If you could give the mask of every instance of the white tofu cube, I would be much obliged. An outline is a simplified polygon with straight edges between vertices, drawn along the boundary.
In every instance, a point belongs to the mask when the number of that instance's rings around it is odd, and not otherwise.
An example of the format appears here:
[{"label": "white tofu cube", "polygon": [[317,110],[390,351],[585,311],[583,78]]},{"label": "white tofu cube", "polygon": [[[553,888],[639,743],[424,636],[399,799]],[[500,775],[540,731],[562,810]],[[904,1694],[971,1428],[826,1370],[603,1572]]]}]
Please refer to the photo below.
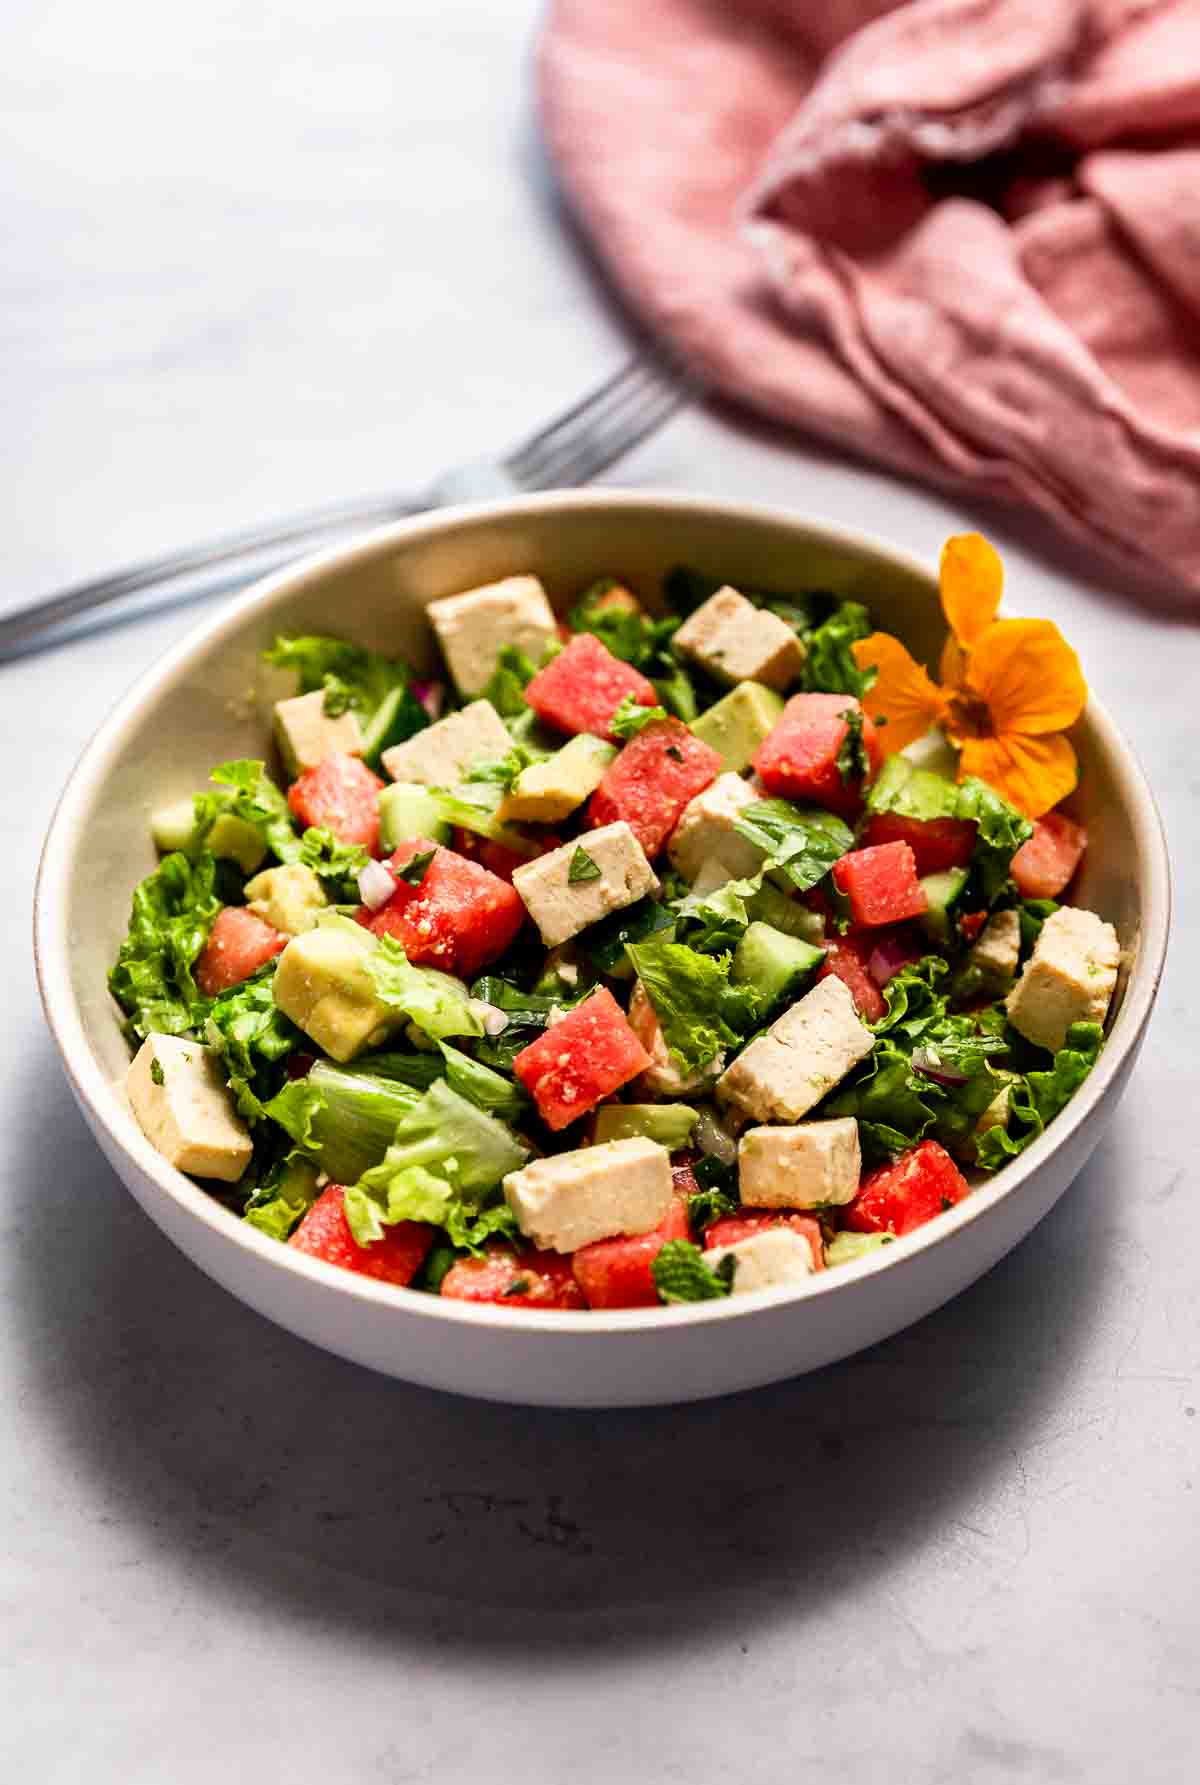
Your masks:
[{"label": "white tofu cube", "polygon": [[816,1105],[874,1046],[874,1037],[859,1018],[850,993],[841,980],[831,976],[817,984],[744,1049],[717,1084],[718,1101],[757,1121],[794,1123]]},{"label": "white tofu cube", "polygon": [[1015,977],[1020,954],[1020,919],[1015,909],[1008,909],[991,916],[968,955],[968,966],[977,970],[982,977],[985,988],[997,994],[1007,989]]},{"label": "white tofu cube", "polygon": [[1114,927],[1090,911],[1064,906],[1045,920],[1031,956],[1005,1003],[1011,1023],[1027,1039],[1053,1052],[1063,1046],[1069,1024],[1079,1021],[1103,1023],[1116,983],[1121,951]]},{"label": "white tofu cube", "polygon": [[214,1050],[195,1041],[154,1033],[145,1040],[127,1072],[125,1085],[133,1111],[147,1139],[168,1162],[185,1173],[235,1183],[243,1174],[253,1153],[249,1131],[239,1117]]},{"label": "white tofu cube", "polygon": [[642,1136],[609,1142],[537,1160],[503,1179],[504,1194],[521,1230],[537,1247],[568,1253],[600,1239],[651,1232],[664,1219],[671,1201],[673,1184],[669,1150]]},{"label": "white tofu cube", "polygon": [[478,700],[383,752],[383,766],[393,781],[421,783],[428,786],[449,787],[461,782],[470,768],[479,761],[504,758],[512,747],[512,739],[495,709],[488,701]]},{"label": "white tofu cube", "polygon": [[796,1125],[752,1127],[741,1138],[738,1154],[740,1197],[748,1207],[801,1210],[829,1204],[842,1205],[851,1202],[858,1191],[862,1164],[857,1121],[852,1118],[837,1118]]},{"label": "white tofu cube", "polygon": [[753,875],[762,863],[764,853],[757,846],[739,835],[734,826],[738,814],[761,798],[739,774],[727,771],[687,804],[668,842],[667,851],[672,865],[690,882],[696,881],[707,862],[718,862],[728,869],[728,878],[744,878]]},{"label": "white tofu cube", "polygon": [[671,1098],[697,1093],[711,1085],[724,1069],[724,1052],[719,1053],[708,1065],[689,1074],[684,1072],[671,1055],[664,1038],[654,1009],[642,983],[639,979],[635,984],[628,1011],[628,1021],[636,1037],[651,1058],[651,1064],[640,1076],[637,1082],[643,1090],[656,1096]]},{"label": "white tofu cube", "polygon": [[549,948],[568,940],[596,921],[658,890],[659,883],[635,835],[624,820],[594,829],[514,870],[512,882]]},{"label": "white tofu cube", "polygon": [[805,648],[790,626],[775,614],[756,607],[731,586],[724,586],[697,609],[674,634],[673,645],[718,680],[730,685],[750,679],[781,692],[797,679],[806,657]]},{"label": "white tofu cube", "polygon": [[351,709],[331,718],[324,710],[325,690],[319,689],[308,694],[276,702],[274,708],[274,730],[279,749],[289,774],[292,778],[319,765],[327,757],[334,754],[359,755],[363,747],[363,735],[358,716]]},{"label": "white tofu cube", "polygon": [[805,1282],[815,1269],[808,1240],[790,1228],[781,1226],[765,1230],[728,1246],[713,1248],[705,1252],[704,1262],[712,1270],[729,1257],[735,1261],[730,1294],[741,1295],[767,1289],[791,1287]]},{"label": "white tofu cube", "polygon": [[538,666],[548,644],[557,637],[556,621],[540,579],[531,575],[514,575],[500,581],[431,602],[426,610],[453,679],[463,697],[480,693],[495,670],[498,653],[503,646],[516,646]]}]

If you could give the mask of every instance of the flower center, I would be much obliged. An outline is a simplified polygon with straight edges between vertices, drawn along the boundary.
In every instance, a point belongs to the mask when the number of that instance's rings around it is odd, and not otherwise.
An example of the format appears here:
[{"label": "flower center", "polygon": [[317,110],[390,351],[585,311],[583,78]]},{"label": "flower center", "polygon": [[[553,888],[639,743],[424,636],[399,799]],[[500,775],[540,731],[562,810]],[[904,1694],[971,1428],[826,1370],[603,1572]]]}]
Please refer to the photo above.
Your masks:
[{"label": "flower center", "polygon": [[988,738],[995,735],[990,710],[985,702],[960,689],[951,694],[947,703],[947,734],[957,742],[964,738]]}]

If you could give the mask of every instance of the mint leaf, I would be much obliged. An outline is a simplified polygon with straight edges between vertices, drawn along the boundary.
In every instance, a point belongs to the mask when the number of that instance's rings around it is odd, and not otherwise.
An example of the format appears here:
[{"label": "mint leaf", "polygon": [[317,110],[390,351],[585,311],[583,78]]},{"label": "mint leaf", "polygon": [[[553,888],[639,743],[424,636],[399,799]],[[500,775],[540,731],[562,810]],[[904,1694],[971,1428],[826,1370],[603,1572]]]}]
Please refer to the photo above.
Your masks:
[{"label": "mint leaf", "polygon": [[649,724],[667,720],[670,716],[663,706],[645,706],[638,703],[632,694],[626,694],[617,707],[610,722],[610,731],[618,740],[625,742],[637,735]]},{"label": "mint leaf", "polygon": [[735,1260],[731,1257],[721,1261],[724,1268],[714,1271],[707,1266],[700,1248],[685,1240],[672,1240],[663,1245],[652,1264],[652,1273],[660,1301],[668,1305],[722,1298],[730,1293]]},{"label": "mint leaf", "polygon": [[165,1075],[160,1061],[156,1057],[151,1060],[150,1073],[152,1083],[160,1087],[165,1086]]},{"label": "mint leaf", "polygon": [[436,848],[416,853],[400,866],[392,866],[392,873],[409,885],[419,886],[436,854]]},{"label": "mint leaf", "polygon": [[298,861],[317,875],[332,903],[358,903],[358,874],[371,858],[363,845],[344,843],[325,827],[308,827],[300,839]]},{"label": "mint leaf", "polygon": [[575,850],[570,860],[568,870],[568,884],[593,881],[601,877],[601,869],[592,857],[579,845]]},{"label": "mint leaf", "polygon": [[767,858],[761,873],[781,872],[797,891],[807,891],[819,883],[836,861],[853,848],[854,834],[844,822],[831,813],[814,808],[801,808],[779,798],[747,805],[734,819],[735,832],[763,850]]}]

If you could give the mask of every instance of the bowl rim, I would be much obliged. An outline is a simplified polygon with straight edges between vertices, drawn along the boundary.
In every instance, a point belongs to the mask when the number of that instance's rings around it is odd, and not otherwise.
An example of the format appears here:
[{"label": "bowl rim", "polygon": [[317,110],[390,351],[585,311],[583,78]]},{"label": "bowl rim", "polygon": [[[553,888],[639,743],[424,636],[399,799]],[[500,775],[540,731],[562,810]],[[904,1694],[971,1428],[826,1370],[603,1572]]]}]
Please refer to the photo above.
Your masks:
[{"label": "bowl rim", "polygon": [[1114,767],[1147,870],[1137,957],[1116,1019],[1095,1068],[1051,1126],[1028,1149],[941,1217],[848,1265],[817,1273],[799,1287],[673,1307],[591,1311],[533,1310],[452,1301],[367,1278],[308,1256],[254,1229],[163,1158],[150,1144],[92,1053],[71,983],[66,917],[69,869],[80,817],[145,711],[197,653],[237,631],[247,616],[336,570],[388,555],[396,543],[517,515],[555,515],[570,510],[618,509],[653,516],[703,514],[736,524],[761,525],[852,556],[878,556],[935,588],[934,574],[917,555],[864,532],[774,505],[713,500],[697,492],[606,490],[564,491],[449,507],[399,521],[325,549],[264,576],[190,631],[136,679],[81,751],[54,809],[40,858],[32,909],[35,968],[45,1016],[73,1091],[89,1120],[181,1214],[280,1271],[294,1273],[340,1296],[422,1318],[491,1331],[578,1335],[671,1330],[729,1320],[781,1301],[803,1304],[865,1283],[882,1271],[903,1270],[978,1222],[987,1222],[1096,1111],[1145,1031],[1161,981],[1169,937],[1173,896],[1171,867],[1161,815],[1141,764],[1100,701],[1090,693],[1085,718]]}]

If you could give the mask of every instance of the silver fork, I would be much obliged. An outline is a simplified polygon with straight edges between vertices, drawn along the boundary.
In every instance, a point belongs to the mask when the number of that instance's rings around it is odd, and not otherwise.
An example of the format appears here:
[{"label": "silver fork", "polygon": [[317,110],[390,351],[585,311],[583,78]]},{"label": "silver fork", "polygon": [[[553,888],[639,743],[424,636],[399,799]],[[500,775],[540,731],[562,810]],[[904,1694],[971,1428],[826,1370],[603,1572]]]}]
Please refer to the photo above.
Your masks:
[{"label": "silver fork", "polygon": [[[174,600],[192,599],[279,566],[306,547],[348,533],[454,503],[585,484],[661,426],[697,389],[693,375],[661,346],[637,355],[621,370],[507,454],[461,464],[441,474],[423,496],[377,498],[344,503],[224,536],[205,545],[161,556],[8,610],[0,618],[0,661],[20,655],[47,641],[79,633],[84,616],[147,590],[162,590],[165,598],[148,604],[154,611]],[[208,572],[225,572],[215,583]],[[139,604],[133,612],[147,612],[147,604]]]}]

